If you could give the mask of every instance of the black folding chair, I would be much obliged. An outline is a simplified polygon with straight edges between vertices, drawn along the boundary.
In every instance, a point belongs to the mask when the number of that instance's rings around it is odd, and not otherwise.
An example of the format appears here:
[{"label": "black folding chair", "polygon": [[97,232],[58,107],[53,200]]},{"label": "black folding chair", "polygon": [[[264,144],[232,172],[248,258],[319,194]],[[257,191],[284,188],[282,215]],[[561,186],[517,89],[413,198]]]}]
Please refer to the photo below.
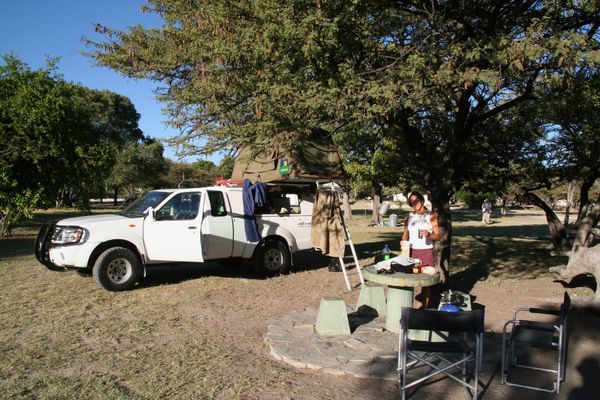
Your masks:
[{"label": "black folding chair", "polygon": [[[484,324],[484,309],[479,309],[471,311],[448,312],[426,309],[403,308],[399,338],[398,377],[402,400],[406,399],[406,390],[427,380],[441,373],[469,389],[473,399],[477,399],[479,374],[482,360]],[[409,330],[443,331],[448,333],[447,340],[440,342],[413,340],[409,339]],[[407,373],[422,366],[427,366],[426,375],[415,379],[411,382],[407,382]],[[467,364],[473,362],[473,384],[469,383],[471,377],[467,373]]]},{"label": "black folding chair", "polygon": [[[565,378],[565,369],[568,340],[567,318],[572,304],[569,296],[565,291],[563,303],[559,310],[554,310],[538,308],[519,308],[515,310],[513,318],[504,325],[503,333],[502,358],[501,383],[540,391],[560,393],[560,384]],[[532,364],[519,363],[515,349],[519,345],[528,349],[535,348],[557,351],[557,368],[544,368]],[[510,381],[511,375],[515,374],[518,368],[522,368],[552,373],[556,375],[552,388],[548,388]],[[523,320],[517,319],[517,314],[521,312],[527,312],[534,314],[554,315],[559,318],[555,323],[549,323],[531,320]]]}]

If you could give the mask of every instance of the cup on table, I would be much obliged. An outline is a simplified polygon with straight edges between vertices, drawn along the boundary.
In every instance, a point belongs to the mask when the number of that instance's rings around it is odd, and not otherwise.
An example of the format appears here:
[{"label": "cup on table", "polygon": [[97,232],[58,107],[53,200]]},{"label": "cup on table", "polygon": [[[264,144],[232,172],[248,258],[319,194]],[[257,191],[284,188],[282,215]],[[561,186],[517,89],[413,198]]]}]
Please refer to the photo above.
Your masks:
[{"label": "cup on table", "polygon": [[410,245],[409,241],[401,241],[401,255],[408,256],[406,257],[410,256]]}]

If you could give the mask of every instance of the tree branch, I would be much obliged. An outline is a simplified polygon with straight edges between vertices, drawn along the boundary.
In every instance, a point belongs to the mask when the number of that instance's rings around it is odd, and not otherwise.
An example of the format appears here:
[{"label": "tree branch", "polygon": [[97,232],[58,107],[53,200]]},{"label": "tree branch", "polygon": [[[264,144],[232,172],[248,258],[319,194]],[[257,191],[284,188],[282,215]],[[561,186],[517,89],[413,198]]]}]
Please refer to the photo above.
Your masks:
[{"label": "tree branch", "polygon": [[533,92],[534,86],[534,82],[540,72],[536,72],[533,77],[528,80],[527,85],[523,94],[507,102],[502,104],[487,112],[482,114],[479,118],[476,119],[476,122],[480,122],[488,118],[498,114],[509,109],[526,100],[530,99]]}]

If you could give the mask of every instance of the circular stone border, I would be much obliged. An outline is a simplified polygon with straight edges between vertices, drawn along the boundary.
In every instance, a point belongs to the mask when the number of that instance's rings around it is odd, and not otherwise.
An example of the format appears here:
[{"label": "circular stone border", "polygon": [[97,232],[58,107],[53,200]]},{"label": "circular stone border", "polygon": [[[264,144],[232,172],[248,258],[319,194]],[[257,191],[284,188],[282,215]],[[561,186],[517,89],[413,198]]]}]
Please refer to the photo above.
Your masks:
[{"label": "circular stone border", "polygon": [[351,328],[356,327],[350,335],[341,335],[323,336],[318,334],[315,329],[318,310],[314,308],[308,308],[303,311],[292,311],[279,320],[269,324],[265,340],[269,346],[271,355],[277,359],[298,368],[308,368],[339,376],[348,375],[360,378],[392,380],[396,382],[397,376],[398,335],[384,329],[385,319],[366,316],[348,309],[348,316]]}]

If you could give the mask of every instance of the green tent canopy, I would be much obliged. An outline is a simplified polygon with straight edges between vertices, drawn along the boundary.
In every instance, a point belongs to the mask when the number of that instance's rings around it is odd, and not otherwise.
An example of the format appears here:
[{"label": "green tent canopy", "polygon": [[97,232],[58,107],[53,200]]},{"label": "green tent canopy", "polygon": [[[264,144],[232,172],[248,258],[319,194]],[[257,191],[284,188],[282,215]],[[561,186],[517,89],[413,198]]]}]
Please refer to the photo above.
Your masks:
[{"label": "green tent canopy", "polygon": [[282,151],[276,145],[267,151],[257,152],[249,147],[244,148],[236,159],[231,180],[238,180],[249,179],[253,182],[259,180],[263,182],[305,182],[341,180],[345,177],[341,158],[330,136],[316,133],[310,136],[298,139],[292,150]]}]

